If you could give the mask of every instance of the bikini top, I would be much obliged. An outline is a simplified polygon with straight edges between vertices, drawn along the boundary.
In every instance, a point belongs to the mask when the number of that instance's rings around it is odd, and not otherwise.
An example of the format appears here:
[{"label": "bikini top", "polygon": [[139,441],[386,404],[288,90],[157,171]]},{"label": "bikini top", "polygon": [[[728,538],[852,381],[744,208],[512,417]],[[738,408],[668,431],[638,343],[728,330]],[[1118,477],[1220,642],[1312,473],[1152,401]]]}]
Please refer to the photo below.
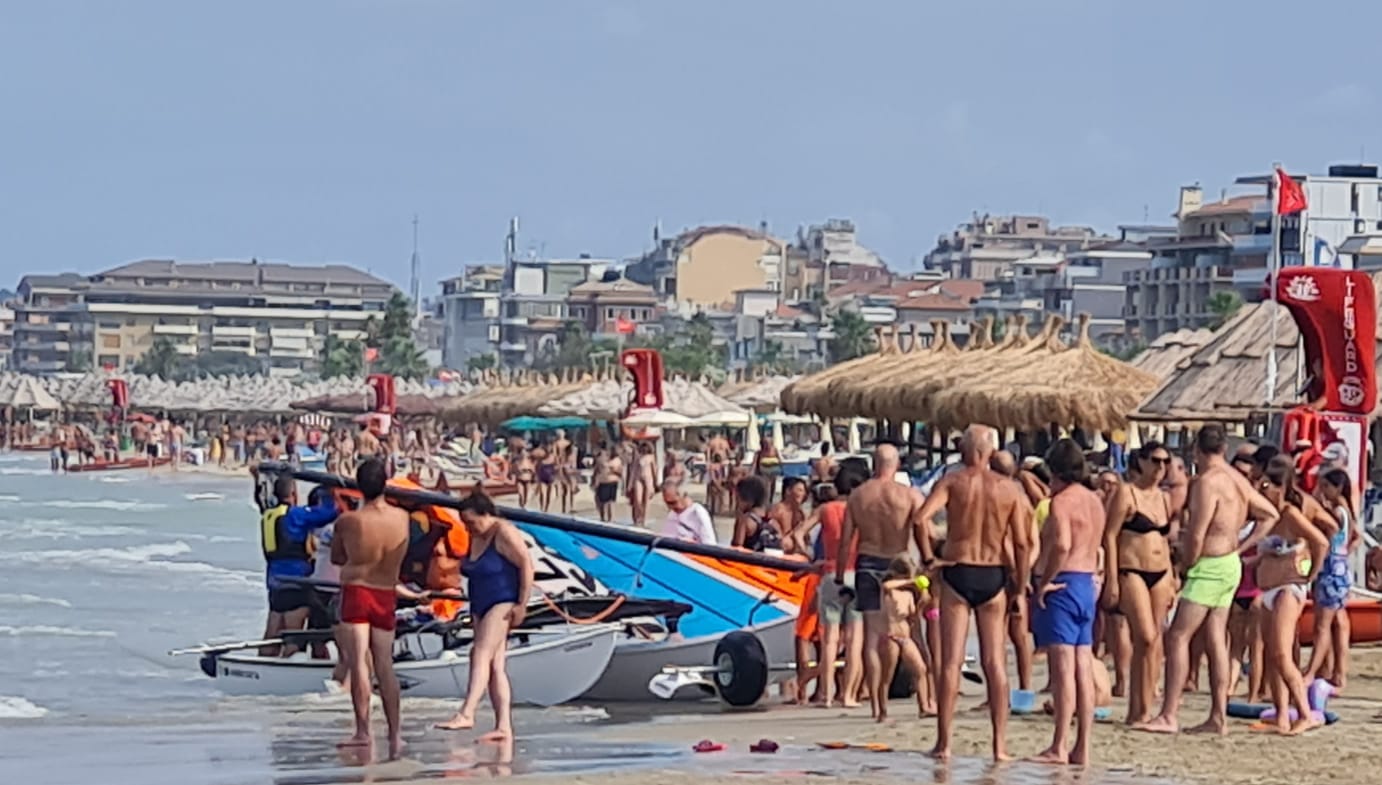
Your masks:
[{"label": "bikini top", "polygon": [[[1133,496],[1134,508],[1133,515],[1123,523],[1121,530],[1137,534],[1147,534],[1156,533],[1168,538],[1171,530],[1171,524],[1159,525],[1137,508],[1137,498],[1135,492],[1130,490]],[[1167,511],[1169,518],[1169,507]]]}]

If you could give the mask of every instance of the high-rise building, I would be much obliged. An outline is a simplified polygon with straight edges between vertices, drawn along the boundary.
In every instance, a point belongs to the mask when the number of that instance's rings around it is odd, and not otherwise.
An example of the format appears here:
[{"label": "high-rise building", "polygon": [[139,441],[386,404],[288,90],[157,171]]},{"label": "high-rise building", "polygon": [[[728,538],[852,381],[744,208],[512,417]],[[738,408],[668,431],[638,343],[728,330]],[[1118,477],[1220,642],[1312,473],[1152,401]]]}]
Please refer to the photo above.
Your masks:
[{"label": "high-rise building", "polygon": [[254,357],[269,373],[292,374],[315,368],[327,335],[346,340],[363,338],[366,321],[381,314],[395,289],[391,283],[345,265],[312,266],[251,262],[181,262],[145,259],[92,275],[32,275],[22,278],[16,300],[12,367],[21,371],[41,373],[98,369],[125,370],[134,365],[161,337],[186,356],[215,352]]}]

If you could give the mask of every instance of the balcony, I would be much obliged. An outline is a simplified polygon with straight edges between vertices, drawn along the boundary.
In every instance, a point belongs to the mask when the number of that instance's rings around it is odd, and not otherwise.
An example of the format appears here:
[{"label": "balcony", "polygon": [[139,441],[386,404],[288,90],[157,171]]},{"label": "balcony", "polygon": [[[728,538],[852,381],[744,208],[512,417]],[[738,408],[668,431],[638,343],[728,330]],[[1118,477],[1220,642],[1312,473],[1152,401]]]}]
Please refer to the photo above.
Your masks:
[{"label": "balcony", "polygon": [[152,329],[153,334],[164,336],[180,336],[189,337],[199,335],[199,330],[198,326],[189,324],[155,324]]},{"label": "balcony", "polygon": [[212,330],[212,335],[214,339],[227,338],[240,338],[251,339],[256,336],[256,329],[253,327],[231,326],[223,325],[213,325]]},{"label": "balcony", "polygon": [[53,352],[59,352],[64,353],[70,351],[70,343],[65,340],[50,340],[32,339],[22,341],[18,345],[21,350],[26,351]]},{"label": "balcony", "polygon": [[1272,238],[1270,234],[1243,234],[1233,236],[1232,251],[1233,255],[1251,255],[1266,254],[1271,251],[1272,243]]},{"label": "balcony", "polygon": [[310,339],[316,336],[315,330],[307,328],[271,327],[269,331],[271,338],[275,341],[282,339]]},{"label": "balcony", "polygon": [[279,359],[283,358],[294,359],[309,360],[315,358],[315,353],[309,348],[305,346],[299,347],[288,347],[278,344],[274,344],[269,351],[269,356],[274,359]]},{"label": "balcony", "polygon": [[53,360],[40,360],[28,361],[22,358],[15,361],[15,367],[20,371],[32,373],[58,373],[66,370],[67,362],[65,359]]},{"label": "balcony", "polygon": [[526,316],[508,316],[500,318],[500,324],[504,326],[519,327],[526,327],[529,323],[529,318]]}]

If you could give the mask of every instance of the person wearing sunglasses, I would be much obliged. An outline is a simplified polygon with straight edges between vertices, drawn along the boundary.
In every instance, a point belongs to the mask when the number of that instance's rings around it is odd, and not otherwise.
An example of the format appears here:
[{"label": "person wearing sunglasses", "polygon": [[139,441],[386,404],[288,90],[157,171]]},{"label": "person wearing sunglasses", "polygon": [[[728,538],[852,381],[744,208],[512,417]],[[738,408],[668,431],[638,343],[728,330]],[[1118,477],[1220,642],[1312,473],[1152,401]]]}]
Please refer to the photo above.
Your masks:
[{"label": "person wearing sunglasses", "polygon": [[1130,634],[1132,654],[1129,663],[1129,724],[1149,720],[1155,698],[1156,681],[1160,666],[1161,635],[1175,594],[1170,542],[1176,528],[1167,496],[1161,488],[1171,461],[1170,453],[1160,442],[1149,441],[1134,453],[1131,467],[1133,479],[1111,494],[1107,504],[1104,537],[1105,560],[1104,609],[1122,614]]}]

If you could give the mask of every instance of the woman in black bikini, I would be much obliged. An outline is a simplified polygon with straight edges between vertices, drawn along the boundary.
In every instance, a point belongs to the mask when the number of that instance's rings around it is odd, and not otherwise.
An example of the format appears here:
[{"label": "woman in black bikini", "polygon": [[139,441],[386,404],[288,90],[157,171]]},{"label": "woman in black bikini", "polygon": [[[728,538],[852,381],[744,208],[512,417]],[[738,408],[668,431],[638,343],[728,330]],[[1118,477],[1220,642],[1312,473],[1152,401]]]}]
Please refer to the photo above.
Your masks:
[{"label": "woman in black bikini", "polygon": [[1171,462],[1169,451],[1158,442],[1148,442],[1134,454],[1133,478],[1110,497],[1106,511],[1104,607],[1123,616],[1131,637],[1130,682],[1128,724],[1148,721],[1154,706],[1156,685],[1162,659],[1162,633],[1175,593],[1170,544],[1173,530],[1169,501],[1160,486]]},{"label": "woman in black bikini", "polygon": [[781,552],[783,548],[781,532],[774,521],[766,515],[768,493],[766,486],[762,479],[757,477],[748,477],[739,481],[735,487],[739,507],[732,544],[755,552],[776,551]]}]

